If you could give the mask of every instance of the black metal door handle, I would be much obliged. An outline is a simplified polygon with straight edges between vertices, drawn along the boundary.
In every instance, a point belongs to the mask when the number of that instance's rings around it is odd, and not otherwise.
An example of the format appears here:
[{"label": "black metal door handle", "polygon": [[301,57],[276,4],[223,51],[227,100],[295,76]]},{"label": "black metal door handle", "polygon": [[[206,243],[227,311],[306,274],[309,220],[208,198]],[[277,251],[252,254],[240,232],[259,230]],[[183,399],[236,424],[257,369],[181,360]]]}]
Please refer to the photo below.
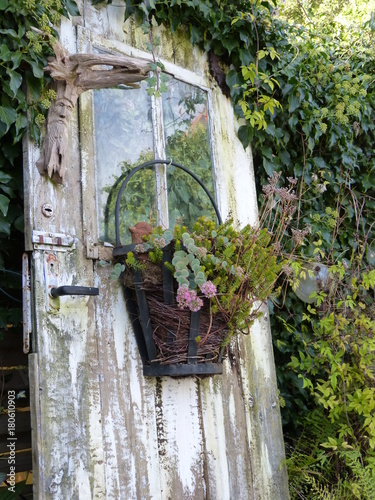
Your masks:
[{"label": "black metal door handle", "polygon": [[99,295],[99,289],[94,287],[72,286],[60,286],[52,288],[50,292],[52,297],[57,297],[69,295],[88,295],[92,296]]}]

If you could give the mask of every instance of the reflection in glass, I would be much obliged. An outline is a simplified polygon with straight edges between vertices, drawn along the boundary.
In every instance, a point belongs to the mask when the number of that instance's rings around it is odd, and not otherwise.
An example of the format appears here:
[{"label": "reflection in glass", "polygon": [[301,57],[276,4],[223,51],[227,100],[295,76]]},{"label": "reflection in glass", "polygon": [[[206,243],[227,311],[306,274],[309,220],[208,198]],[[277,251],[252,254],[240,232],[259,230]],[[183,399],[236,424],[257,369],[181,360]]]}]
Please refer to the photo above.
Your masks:
[{"label": "reflection in glass", "polygon": [[[116,183],[121,177],[125,178],[125,172],[145,161],[153,159],[153,140],[150,99],[143,84],[140,89],[119,88],[115,89],[102,89],[94,91],[94,111],[96,154],[97,198],[98,207],[100,239],[114,243],[115,239],[114,218],[114,208],[118,189],[120,182]],[[150,221],[150,218],[156,220],[155,211],[155,177],[153,171],[143,171],[136,174],[129,183],[123,196],[121,208],[120,227],[123,245],[131,242],[128,227],[139,221]],[[105,218],[106,209],[109,217]]]},{"label": "reflection in glass", "polygon": [[[166,158],[172,158],[174,162],[180,163],[195,173],[207,187],[211,194],[215,197],[213,170],[210,147],[210,140],[207,103],[207,93],[201,89],[172,78],[167,83],[168,92],[162,96],[163,100],[163,115],[166,146]],[[176,168],[168,167],[167,173],[170,228],[180,221],[190,229],[197,218],[204,215],[216,221],[216,216],[211,204],[203,189],[187,174]]]},{"label": "reflection in glass", "polygon": [[[153,129],[151,105],[151,99],[146,90],[147,84],[143,83],[139,89],[103,89],[94,91],[94,109],[96,156],[97,197],[100,240],[115,243],[114,215],[117,192],[128,171],[146,161],[154,159]],[[166,148],[165,157],[183,165],[196,174],[206,186],[213,196],[215,196],[213,168],[211,157],[207,99],[207,93],[201,89],[182,82],[170,77],[168,81],[168,92],[162,94],[163,120]],[[216,221],[216,214],[205,192],[193,178],[179,169],[169,166],[167,170],[169,221],[170,228],[181,222],[190,229],[197,218],[204,215]],[[157,225],[157,212],[155,168],[137,173],[128,184],[122,197],[120,213],[120,231],[122,244],[131,243],[128,227],[142,221],[150,222],[153,226]],[[163,142],[160,136],[157,141]]]}]

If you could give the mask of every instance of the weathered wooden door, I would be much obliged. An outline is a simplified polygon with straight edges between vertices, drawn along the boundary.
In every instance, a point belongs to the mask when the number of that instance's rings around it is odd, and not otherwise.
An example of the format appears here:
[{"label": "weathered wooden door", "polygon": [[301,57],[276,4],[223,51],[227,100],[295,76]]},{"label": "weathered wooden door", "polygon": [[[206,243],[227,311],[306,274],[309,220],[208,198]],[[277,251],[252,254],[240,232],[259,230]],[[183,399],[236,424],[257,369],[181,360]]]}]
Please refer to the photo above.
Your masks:
[{"label": "weathered wooden door", "polygon": [[[256,221],[256,201],[251,152],[243,150],[236,136],[237,124],[229,101],[208,75],[205,55],[192,48],[182,32],[173,38],[161,30],[160,54],[168,75],[169,92],[164,97],[151,99],[142,86],[139,90],[119,89],[83,93],[69,126],[68,167],[64,185],[59,185],[39,173],[35,165],[40,153],[34,144],[27,144],[25,159],[25,198],[27,221],[26,242],[32,264],[33,324],[30,381],[33,389],[32,412],[34,471],[36,498],[77,499],[288,499],[286,474],[282,464],[284,454],[270,333],[267,314],[255,325],[250,336],[233,343],[223,374],[201,379],[190,377],[175,379],[166,377],[148,378],[143,376],[141,362],[119,282],[109,280],[110,266],[101,262],[108,259],[108,242],[112,241],[113,222],[106,220],[104,212],[109,190],[125,163],[133,165],[140,159],[182,154],[175,146],[178,137],[199,131],[207,139],[199,158],[210,164],[207,182],[211,182],[223,217],[230,213],[242,223]],[[119,5],[97,8],[85,2],[84,16],[76,32],[68,22],[62,26],[61,41],[70,52],[108,52],[150,58],[150,54],[142,50],[146,41],[129,21],[123,30],[123,11]],[[155,198],[146,203],[142,198],[137,213],[156,204],[163,213],[165,176],[162,171],[159,177],[143,180],[143,184],[155,189]],[[50,289],[61,285],[97,287],[100,295],[51,297]],[[178,199],[168,213],[172,220],[180,216]],[[185,117],[187,122],[179,127],[171,124]],[[199,103],[189,115],[192,99]],[[188,159],[198,154],[189,150],[185,151]]]}]

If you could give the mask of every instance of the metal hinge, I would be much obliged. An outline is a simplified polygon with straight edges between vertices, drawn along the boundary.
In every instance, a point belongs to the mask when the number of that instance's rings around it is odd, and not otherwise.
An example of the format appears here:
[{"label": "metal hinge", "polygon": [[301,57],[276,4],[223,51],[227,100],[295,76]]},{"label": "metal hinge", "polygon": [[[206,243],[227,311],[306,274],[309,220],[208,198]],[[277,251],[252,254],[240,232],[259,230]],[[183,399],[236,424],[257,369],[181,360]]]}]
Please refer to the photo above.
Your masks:
[{"label": "metal hinge", "polygon": [[111,243],[100,241],[95,241],[88,237],[86,239],[86,251],[87,249],[86,257],[89,259],[97,260],[97,259],[101,260],[112,261],[113,257],[113,246]]},{"label": "metal hinge", "polygon": [[34,249],[40,250],[59,251],[66,251],[74,249],[76,245],[77,238],[63,233],[55,233],[39,231],[34,230],[32,234],[32,241]]}]

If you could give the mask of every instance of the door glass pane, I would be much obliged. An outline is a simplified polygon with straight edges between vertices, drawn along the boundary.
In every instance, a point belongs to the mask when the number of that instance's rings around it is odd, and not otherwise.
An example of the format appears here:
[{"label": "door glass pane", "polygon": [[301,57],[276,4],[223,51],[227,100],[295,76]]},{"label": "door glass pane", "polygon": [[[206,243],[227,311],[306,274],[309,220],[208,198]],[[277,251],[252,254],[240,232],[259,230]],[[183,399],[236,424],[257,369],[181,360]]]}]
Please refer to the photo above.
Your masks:
[{"label": "door glass pane", "polygon": [[[186,167],[198,176],[208,189],[213,197],[215,197],[213,169],[211,154],[207,100],[207,93],[201,89],[175,79],[170,78],[167,84],[168,92],[163,94],[163,114],[166,148],[166,157]],[[197,218],[204,215],[216,221],[216,214],[206,194],[196,181],[186,173],[174,167],[168,167],[167,173],[170,228],[180,221],[190,229]]]},{"label": "door glass pane", "polygon": [[[114,209],[118,190],[121,180],[125,178],[126,172],[139,164],[154,158],[150,98],[145,89],[146,85],[142,84],[140,89],[102,89],[94,91],[94,113],[96,152],[97,197],[99,220],[99,231],[100,239],[115,243],[115,234]],[[128,184],[122,197],[120,213],[120,232],[122,245],[131,242],[128,227],[138,222],[144,221],[156,223],[155,176],[153,170],[145,170],[137,173]]]}]

